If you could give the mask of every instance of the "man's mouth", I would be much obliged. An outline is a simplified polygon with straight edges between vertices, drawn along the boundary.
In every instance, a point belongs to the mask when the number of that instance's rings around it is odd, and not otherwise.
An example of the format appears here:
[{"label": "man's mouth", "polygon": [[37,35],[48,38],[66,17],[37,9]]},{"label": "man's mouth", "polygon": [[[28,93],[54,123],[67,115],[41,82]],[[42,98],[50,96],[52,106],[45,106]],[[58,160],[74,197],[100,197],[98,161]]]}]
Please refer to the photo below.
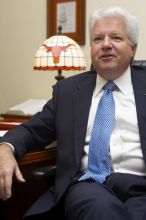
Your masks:
[{"label": "man's mouth", "polygon": [[104,54],[100,56],[100,59],[105,60],[113,59],[115,56],[112,54]]}]

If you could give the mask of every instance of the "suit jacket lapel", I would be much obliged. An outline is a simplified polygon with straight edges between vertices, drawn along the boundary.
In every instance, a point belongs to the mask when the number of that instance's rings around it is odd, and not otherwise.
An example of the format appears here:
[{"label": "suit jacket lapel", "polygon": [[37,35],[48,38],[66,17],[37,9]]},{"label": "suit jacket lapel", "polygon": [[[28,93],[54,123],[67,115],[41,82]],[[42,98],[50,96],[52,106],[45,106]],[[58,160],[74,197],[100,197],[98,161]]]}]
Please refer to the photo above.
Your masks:
[{"label": "suit jacket lapel", "polygon": [[79,168],[83,151],[83,147],[84,147],[86,131],[88,119],[89,112],[92,98],[92,96],[96,81],[96,73],[94,72],[90,72],[87,77],[77,85],[73,100],[74,115],[74,119],[75,145],[75,159],[77,167]]},{"label": "suit jacket lapel", "polygon": [[137,113],[138,123],[140,137],[142,150],[146,162],[146,68],[142,68],[138,67],[134,69],[132,67],[132,79],[134,91],[136,105]]}]

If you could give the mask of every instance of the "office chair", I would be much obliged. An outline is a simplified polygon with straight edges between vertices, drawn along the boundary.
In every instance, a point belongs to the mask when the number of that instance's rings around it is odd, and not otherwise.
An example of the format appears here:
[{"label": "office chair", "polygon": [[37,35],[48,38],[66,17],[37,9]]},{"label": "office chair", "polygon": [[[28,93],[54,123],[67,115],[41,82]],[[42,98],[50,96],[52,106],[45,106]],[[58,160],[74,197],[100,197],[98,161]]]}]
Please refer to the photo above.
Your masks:
[{"label": "office chair", "polygon": [[146,66],[146,60],[133,60],[132,62],[132,66]]}]

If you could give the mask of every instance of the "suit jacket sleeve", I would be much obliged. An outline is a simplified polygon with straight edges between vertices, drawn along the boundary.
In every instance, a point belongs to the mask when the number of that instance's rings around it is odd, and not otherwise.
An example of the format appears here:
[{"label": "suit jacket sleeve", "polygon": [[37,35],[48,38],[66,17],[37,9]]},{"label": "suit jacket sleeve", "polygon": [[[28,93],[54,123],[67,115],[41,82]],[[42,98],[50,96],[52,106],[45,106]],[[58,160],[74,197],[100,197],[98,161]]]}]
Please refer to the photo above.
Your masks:
[{"label": "suit jacket sleeve", "polygon": [[30,151],[36,150],[40,150],[52,142],[56,139],[55,118],[56,99],[57,89],[57,84],[54,88],[53,94],[53,98],[45,104],[42,111],[33,116],[29,121],[16,127],[16,128],[9,131],[2,137],[1,142],[7,142],[13,145],[14,146],[16,159],[19,160],[23,157],[24,154]]}]

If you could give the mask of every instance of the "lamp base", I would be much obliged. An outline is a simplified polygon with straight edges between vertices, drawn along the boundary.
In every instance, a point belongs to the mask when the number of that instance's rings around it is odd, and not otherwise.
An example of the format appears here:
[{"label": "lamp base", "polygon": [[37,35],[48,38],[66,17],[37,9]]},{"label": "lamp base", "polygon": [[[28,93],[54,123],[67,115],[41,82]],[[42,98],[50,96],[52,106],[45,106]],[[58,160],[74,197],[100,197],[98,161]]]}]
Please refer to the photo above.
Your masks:
[{"label": "lamp base", "polygon": [[65,78],[62,74],[62,70],[58,70],[58,74],[59,75],[55,76],[55,78],[57,81],[61,80]]}]

